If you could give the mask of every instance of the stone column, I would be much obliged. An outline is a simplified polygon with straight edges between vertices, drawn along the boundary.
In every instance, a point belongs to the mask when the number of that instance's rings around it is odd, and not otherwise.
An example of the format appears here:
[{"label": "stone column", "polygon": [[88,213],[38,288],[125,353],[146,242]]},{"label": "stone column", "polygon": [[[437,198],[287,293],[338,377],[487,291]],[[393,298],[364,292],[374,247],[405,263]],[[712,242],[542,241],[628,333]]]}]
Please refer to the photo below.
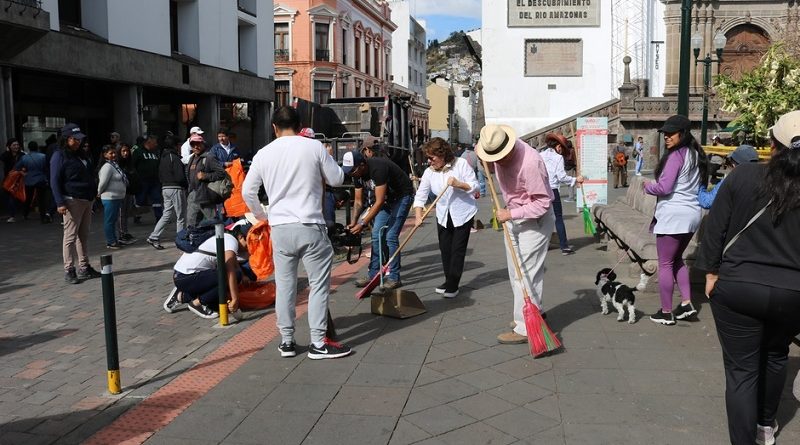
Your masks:
[{"label": "stone column", "polygon": [[250,105],[252,108],[252,124],[253,144],[251,156],[255,154],[258,150],[270,142],[271,136],[271,110],[270,103],[261,101],[256,102],[251,102]]},{"label": "stone column", "polygon": [[140,112],[139,93],[137,85],[121,85],[115,87],[113,93],[113,120],[114,130],[120,134],[121,140],[132,144],[138,136],[142,135],[143,124],[142,115]]},{"label": "stone column", "polygon": [[216,135],[216,131],[218,131],[220,124],[219,95],[203,95],[198,101],[197,113],[199,126],[205,133],[206,142],[209,142],[209,135]]},{"label": "stone column", "polygon": [[665,13],[665,24],[666,28],[665,51],[666,54],[664,62],[666,71],[666,75],[664,91],[664,96],[673,96],[677,94],[677,88],[679,73],[680,26],[680,21],[679,10],[668,4]]},{"label": "stone column", "polygon": [[0,70],[0,139],[5,143],[10,137],[17,137],[21,139],[21,135],[16,135],[14,125],[15,117],[12,82],[12,69],[8,67],[2,67]]}]

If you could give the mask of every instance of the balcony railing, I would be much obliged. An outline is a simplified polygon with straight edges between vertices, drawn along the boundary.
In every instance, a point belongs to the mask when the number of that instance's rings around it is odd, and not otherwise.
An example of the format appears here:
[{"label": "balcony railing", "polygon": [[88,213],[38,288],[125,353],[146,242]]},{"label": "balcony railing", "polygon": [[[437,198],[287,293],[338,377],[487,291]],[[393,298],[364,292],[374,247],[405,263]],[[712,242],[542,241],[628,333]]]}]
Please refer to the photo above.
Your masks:
[{"label": "balcony railing", "polygon": [[41,1],[39,0],[6,0],[7,3],[11,4],[15,4],[23,6],[30,7],[38,9],[41,9]]},{"label": "balcony railing", "polygon": [[316,49],[315,52],[315,60],[318,61],[330,61],[330,51],[326,49]]},{"label": "balcony railing", "polygon": [[275,57],[274,55],[274,60],[277,62],[285,62],[289,61],[289,50],[287,49],[277,49],[274,51]]}]

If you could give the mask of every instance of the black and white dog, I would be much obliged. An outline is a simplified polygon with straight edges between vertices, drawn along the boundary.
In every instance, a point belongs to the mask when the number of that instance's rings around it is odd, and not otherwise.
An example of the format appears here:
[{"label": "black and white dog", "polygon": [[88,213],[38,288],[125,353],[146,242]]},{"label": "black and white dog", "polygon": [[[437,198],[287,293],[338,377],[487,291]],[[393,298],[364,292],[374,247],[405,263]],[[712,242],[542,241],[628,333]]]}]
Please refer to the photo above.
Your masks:
[{"label": "black and white dog", "polygon": [[625,313],[625,306],[627,306],[628,322],[632,324],[636,322],[635,305],[635,297],[633,289],[625,285],[615,281],[616,275],[610,268],[604,268],[597,273],[596,277],[597,293],[600,300],[603,315],[610,313],[607,302],[611,302],[618,312],[617,321],[624,321]]}]

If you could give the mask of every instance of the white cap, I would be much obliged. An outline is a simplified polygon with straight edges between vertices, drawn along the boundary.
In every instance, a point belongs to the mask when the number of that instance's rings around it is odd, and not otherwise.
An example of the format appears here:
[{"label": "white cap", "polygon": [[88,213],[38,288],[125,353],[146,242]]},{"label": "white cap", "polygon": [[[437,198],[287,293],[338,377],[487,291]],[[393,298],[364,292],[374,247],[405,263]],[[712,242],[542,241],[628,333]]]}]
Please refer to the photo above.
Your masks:
[{"label": "white cap", "polygon": [[190,134],[204,134],[204,131],[199,127],[195,126],[190,129]]}]

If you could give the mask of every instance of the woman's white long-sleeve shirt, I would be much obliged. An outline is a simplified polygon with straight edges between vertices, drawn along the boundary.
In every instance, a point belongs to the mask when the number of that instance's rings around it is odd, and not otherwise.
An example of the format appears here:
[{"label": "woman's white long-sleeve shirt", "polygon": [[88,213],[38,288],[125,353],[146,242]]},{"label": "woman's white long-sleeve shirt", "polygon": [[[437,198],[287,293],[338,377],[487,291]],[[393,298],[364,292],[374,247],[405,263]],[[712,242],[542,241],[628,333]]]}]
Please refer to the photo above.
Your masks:
[{"label": "woman's white long-sleeve shirt", "polygon": [[421,179],[420,184],[415,196],[413,207],[424,207],[430,193],[438,196],[446,186],[448,178],[452,176],[457,180],[471,186],[468,191],[451,187],[447,190],[437,204],[436,209],[437,223],[443,227],[447,227],[447,217],[449,212],[454,227],[462,226],[476,214],[478,209],[474,195],[480,188],[474,171],[464,158],[455,158],[452,167],[443,171],[436,171],[430,168],[426,169]]},{"label": "woman's white long-sleeve shirt", "polygon": [[548,148],[540,152],[541,156],[545,163],[548,174],[548,178],[551,189],[558,189],[561,184],[565,184],[571,187],[575,185],[576,181],[576,178],[568,175],[565,170],[563,156],[559,154],[552,148]]}]

